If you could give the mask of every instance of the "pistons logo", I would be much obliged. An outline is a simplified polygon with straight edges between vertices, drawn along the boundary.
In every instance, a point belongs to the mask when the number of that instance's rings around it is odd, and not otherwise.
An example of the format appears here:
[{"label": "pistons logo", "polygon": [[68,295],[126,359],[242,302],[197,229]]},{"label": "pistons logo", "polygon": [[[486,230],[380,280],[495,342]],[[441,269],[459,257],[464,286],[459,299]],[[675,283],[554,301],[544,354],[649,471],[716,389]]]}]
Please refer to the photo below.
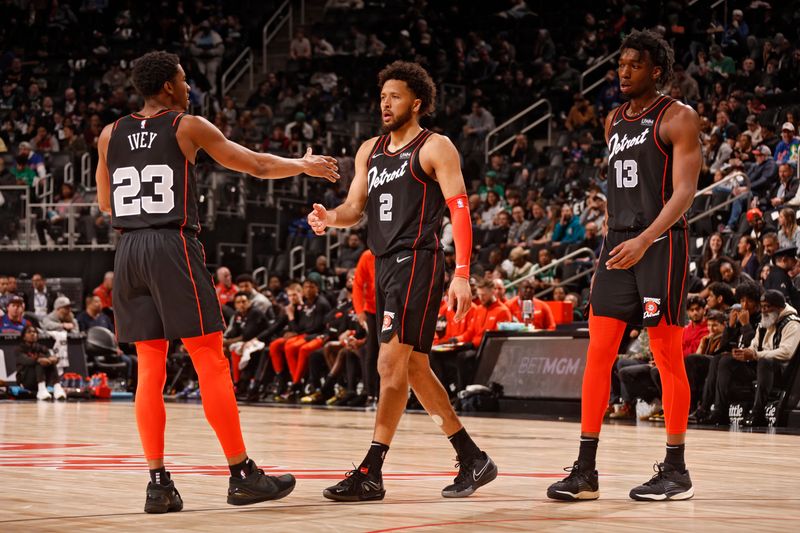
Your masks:
[{"label": "pistons logo", "polygon": [[646,320],[646,318],[651,318],[656,317],[660,315],[660,298],[643,297],[643,304],[644,312],[643,316]]},{"label": "pistons logo", "polygon": [[382,332],[391,331],[393,327],[393,322],[395,315],[393,312],[385,311],[383,319]]}]

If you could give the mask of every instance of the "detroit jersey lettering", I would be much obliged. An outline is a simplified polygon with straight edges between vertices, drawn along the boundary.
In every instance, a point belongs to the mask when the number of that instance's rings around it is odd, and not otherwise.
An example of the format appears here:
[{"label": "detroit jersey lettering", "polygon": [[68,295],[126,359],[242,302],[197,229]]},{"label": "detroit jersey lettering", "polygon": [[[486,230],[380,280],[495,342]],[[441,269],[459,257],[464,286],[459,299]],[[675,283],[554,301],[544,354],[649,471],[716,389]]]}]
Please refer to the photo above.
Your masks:
[{"label": "detroit jersey lettering", "polygon": [[419,161],[419,151],[432,133],[424,128],[413,140],[396,152],[389,151],[390,134],[379,137],[368,160],[367,237],[369,248],[377,258],[401,250],[439,250],[438,238],[446,205],[439,184],[424,172]]},{"label": "detroit jersey lettering", "polygon": [[[675,100],[663,95],[637,116],[628,116],[629,102],[620,106],[614,114],[608,137],[608,226],[611,230],[624,231],[642,231],[654,221],[672,194],[672,147],[663,141],[658,133],[664,113]],[[682,217],[673,227],[685,228],[685,221]]]},{"label": "detroit jersey lettering", "polygon": [[118,229],[173,228],[199,232],[194,165],[188,162],[178,144],[176,133],[183,113],[165,110],[147,118],[134,114],[119,119],[114,125],[109,142],[107,157],[111,188],[112,226]]}]

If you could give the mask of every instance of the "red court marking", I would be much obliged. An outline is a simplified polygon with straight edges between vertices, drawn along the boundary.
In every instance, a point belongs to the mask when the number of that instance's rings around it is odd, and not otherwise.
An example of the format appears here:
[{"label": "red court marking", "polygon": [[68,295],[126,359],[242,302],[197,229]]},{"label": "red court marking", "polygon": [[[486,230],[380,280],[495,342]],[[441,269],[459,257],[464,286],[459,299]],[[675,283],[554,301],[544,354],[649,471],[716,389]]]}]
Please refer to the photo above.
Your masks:
[{"label": "red court marking", "polygon": [[[408,526],[402,526],[371,531],[367,533],[384,533],[398,531],[402,531],[425,528],[461,525],[470,525],[493,524],[517,522],[527,522],[550,521],[558,522],[579,521],[597,521],[666,520],[726,520],[760,520],[783,521],[793,521],[800,520],[800,517],[768,517],[746,516],[684,516],[680,515],[659,517],[655,517],[648,515],[628,516],[624,517],[612,516],[570,517],[539,517],[512,519],[478,520],[472,521],[457,521],[421,524]],[[567,503],[562,505],[571,505]]]},{"label": "red court marking", "polygon": [[52,449],[65,448],[73,448],[98,446],[95,444],[88,444],[90,443],[80,444],[52,443],[24,443],[4,442],[0,442],[0,451],[27,450]]}]

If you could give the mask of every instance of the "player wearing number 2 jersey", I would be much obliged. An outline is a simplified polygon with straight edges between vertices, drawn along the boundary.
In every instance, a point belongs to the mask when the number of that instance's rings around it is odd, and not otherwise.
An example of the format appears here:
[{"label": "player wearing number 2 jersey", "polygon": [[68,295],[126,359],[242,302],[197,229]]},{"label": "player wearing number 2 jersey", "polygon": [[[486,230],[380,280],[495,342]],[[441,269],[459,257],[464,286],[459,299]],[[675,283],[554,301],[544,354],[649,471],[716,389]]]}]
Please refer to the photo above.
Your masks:
[{"label": "player wearing number 2 jersey", "polygon": [[181,339],[189,352],[198,375],[205,414],[216,433],[230,466],[228,504],[242,505],[285,497],[295,486],[293,475],[267,476],[246,455],[228,365],[222,349],[222,317],[200,243],[194,163],[197,152],[202,149],[223,166],[264,179],[288,177],[302,172],[334,181],[339,178],[334,158],[312,155],[309,150],[303,159],[288,159],[253,152],[227,140],[217,128],[204,119],[186,114],[189,88],[177,55],[154,51],[138,59],[133,66],[133,83],[146,101],[141,111],[120,119],[104,128],[98,142],[99,162],[96,174],[98,201],[102,210],[112,214],[112,225],[122,232],[115,258],[114,309],[119,340],[135,343],[139,359],[135,408],[138,428],[151,476],[146,495],[145,512],[154,513],[181,511],[183,503],[163,463],[165,410],[162,393],[165,381],[168,340]]},{"label": "player wearing number 2 jersey", "polygon": [[698,116],[693,109],[658,93],[657,87],[669,80],[674,59],[669,45],[656,33],[634,31],[622,42],[619,60],[620,91],[630,100],[607,116],[605,129],[608,146],[608,205],[607,234],[592,285],[589,325],[590,339],[582,390],[582,427],[579,456],[567,478],[550,486],[547,496],[561,500],[595,499],[600,495],[595,460],[600,429],[609,397],[611,367],[627,323],[642,324],[648,328],[651,349],[660,372],[667,436],[666,459],[656,465],[656,476],[630,491],[630,497],[639,500],[687,499],[693,497],[693,488],[684,460],[684,445],[690,398],[689,386],[684,366],[681,342],[685,320],[688,238],[684,214],[693,201],[701,163]]},{"label": "player wearing number 2 jersey", "polygon": [[449,305],[456,308],[455,321],[463,320],[470,305],[471,293],[468,283],[470,257],[472,249],[471,223],[458,152],[449,139],[420,127],[418,118],[431,111],[435,100],[435,87],[428,73],[418,65],[399,61],[385,68],[379,76],[384,134],[363,143],[356,156],[356,173],[345,203],[330,212],[317,203],[307,220],[317,234],[323,234],[326,227],[349,227],[357,223],[366,211],[369,248],[375,254],[377,323],[367,325],[378,330],[381,343],[378,359],[380,390],[373,441],[362,463],[342,481],[322,492],[326,498],[338,501],[381,500],[385,495],[381,472],[384,458],[406,405],[409,384],[426,410],[449,438],[457,453],[460,469],[455,481],[441,492],[444,497],[465,497],[495,478],[498,470],[492,460],[476,446],[461,424],[448,400],[447,393],[430,368],[428,358],[444,286],[444,259],[439,239],[445,207],[449,207],[456,251],[456,267],[449,291]]}]

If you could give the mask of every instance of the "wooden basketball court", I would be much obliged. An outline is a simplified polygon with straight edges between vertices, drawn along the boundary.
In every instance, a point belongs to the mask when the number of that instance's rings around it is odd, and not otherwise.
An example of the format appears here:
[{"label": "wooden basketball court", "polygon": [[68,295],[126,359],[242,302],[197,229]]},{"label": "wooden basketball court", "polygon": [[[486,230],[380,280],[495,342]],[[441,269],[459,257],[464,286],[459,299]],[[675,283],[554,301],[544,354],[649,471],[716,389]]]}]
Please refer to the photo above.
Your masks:
[{"label": "wooden basketball court", "polygon": [[697,497],[685,502],[634,502],[626,497],[630,488],[650,478],[653,463],[663,458],[663,428],[608,424],[604,429],[598,460],[601,471],[601,499],[593,502],[563,503],[546,500],[545,489],[576,456],[578,427],[576,423],[496,418],[468,418],[464,421],[477,442],[496,460],[501,474],[497,480],[465,500],[441,499],[439,491],[454,476],[453,449],[426,415],[405,415],[385,466],[386,499],[379,503],[336,504],[321,497],[322,489],[336,482],[361,457],[370,440],[374,412],[242,406],[241,413],[250,455],[267,471],[295,473],[299,481],[295,492],[281,501],[236,508],[225,504],[228,474],[218,445],[199,404],[168,404],[167,462],[185,502],[184,512],[166,515],[148,515],[142,512],[147,475],[138,439],[132,403],[0,403],[0,531],[457,531],[796,531],[800,522],[800,436],[703,430],[690,430],[687,457]]}]

